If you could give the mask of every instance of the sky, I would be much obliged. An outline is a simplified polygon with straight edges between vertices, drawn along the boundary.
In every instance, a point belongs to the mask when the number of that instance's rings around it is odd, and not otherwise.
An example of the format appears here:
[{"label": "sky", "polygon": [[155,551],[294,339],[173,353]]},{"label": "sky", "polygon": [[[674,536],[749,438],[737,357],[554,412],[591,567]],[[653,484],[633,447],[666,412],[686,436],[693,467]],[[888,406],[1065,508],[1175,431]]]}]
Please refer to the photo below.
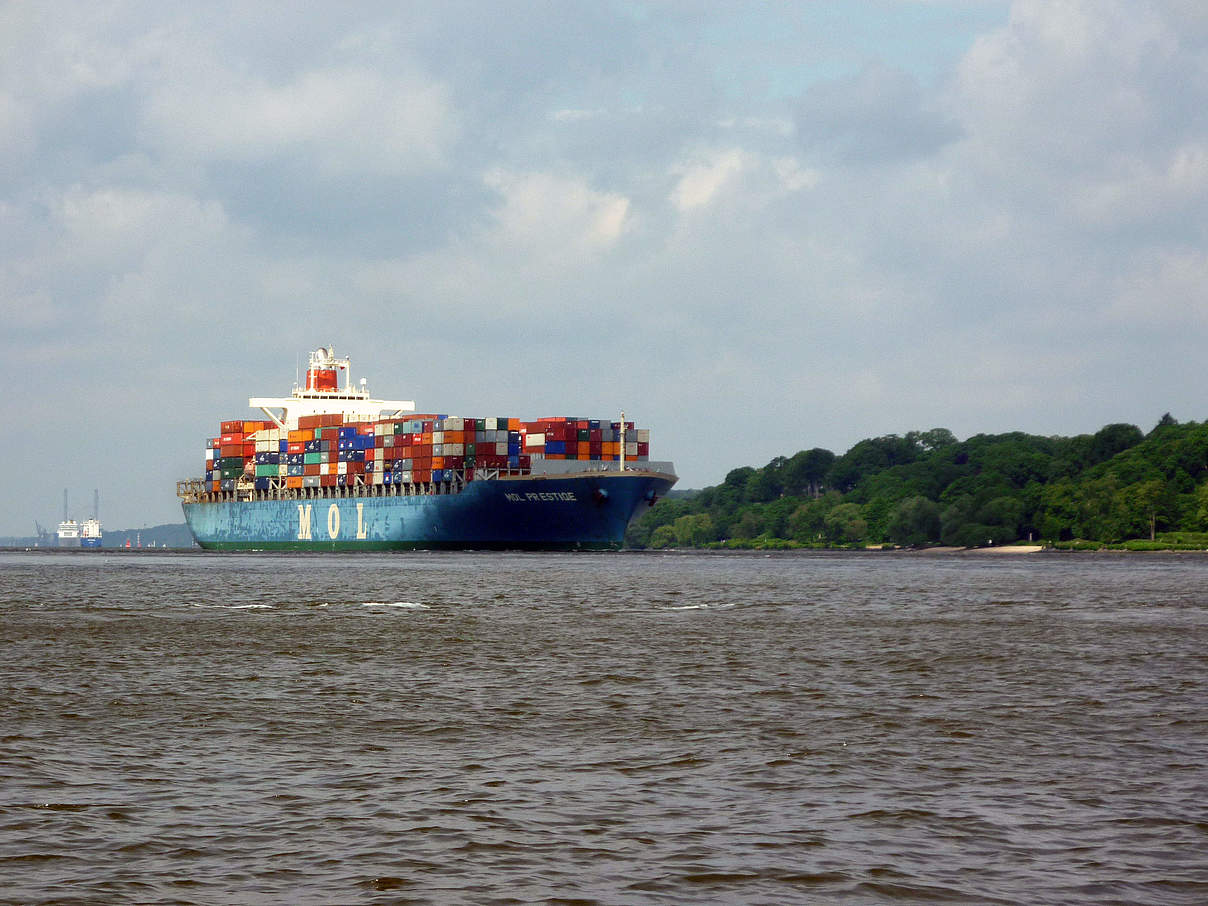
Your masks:
[{"label": "sky", "polygon": [[375,395],[458,416],[627,416],[652,431],[652,458],[675,461],[682,489],[719,484],[729,470],[818,446],[841,453],[862,438],[945,426],[959,437],[1011,431],[1072,436],[1122,421],[1149,430],[1165,412],[1182,421],[1207,418],[1208,275],[1208,6],[1197,0],[869,0],[865,2],[659,2],[67,3],[0,2],[0,351],[9,379],[0,400],[0,535],[26,535],[61,518],[65,488],[73,517],[90,516],[95,487],[109,529],[182,522],[174,482],[201,475],[205,444],[221,420],[254,416],[248,397],[287,395],[309,350],[331,344]]}]

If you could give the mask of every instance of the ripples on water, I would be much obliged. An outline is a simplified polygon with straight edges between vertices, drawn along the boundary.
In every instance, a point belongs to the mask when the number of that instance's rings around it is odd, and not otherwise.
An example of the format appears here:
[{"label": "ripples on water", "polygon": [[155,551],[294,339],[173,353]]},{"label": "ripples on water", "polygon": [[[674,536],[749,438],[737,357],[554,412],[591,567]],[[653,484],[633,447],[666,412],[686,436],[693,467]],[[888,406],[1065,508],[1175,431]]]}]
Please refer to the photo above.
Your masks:
[{"label": "ripples on water", "polygon": [[0,553],[0,902],[69,903],[455,903],[1208,902],[1208,616],[1203,590],[1208,558],[1175,556],[647,555],[412,554],[397,556],[265,556]]}]

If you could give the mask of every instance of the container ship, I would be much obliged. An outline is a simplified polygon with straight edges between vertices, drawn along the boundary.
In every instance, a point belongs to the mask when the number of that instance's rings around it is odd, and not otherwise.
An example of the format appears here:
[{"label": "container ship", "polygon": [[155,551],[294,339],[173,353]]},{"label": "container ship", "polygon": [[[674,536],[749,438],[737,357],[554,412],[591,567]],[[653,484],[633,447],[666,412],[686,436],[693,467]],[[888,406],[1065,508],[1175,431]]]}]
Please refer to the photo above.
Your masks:
[{"label": "container ship", "polygon": [[223,421],[205,448],[205,476],[178,482],[177,490],[188,526],[199,547],[215,550],[327,550],[470,549],[590,550],[619,548],[631,518],[666,494],[677,480],[673,464],[649,459],[649,432],[621,418],[617,421],[563,417],[526,420],[508,417],[475,418],[416,413],[413,401],[372,399],[363,379],[354,387],[348,358],[337,359],[331,346],[310,352],[305,382],[285,398],[249,398],[249,407],[262,411],[264,419]]}]

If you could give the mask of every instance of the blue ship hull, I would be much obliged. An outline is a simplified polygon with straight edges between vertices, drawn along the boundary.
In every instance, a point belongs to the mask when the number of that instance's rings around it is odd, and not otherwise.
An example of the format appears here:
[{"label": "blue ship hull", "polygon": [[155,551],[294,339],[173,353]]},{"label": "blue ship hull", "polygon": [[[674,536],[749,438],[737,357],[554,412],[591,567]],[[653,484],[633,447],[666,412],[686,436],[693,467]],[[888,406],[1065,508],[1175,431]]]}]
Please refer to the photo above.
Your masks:
[{"label": "blue ship hull", "polygon": [[199,546],[213,550],[299,550],[486,549],[619,549],[631,517],[668,491],[676,476],[653,472],[625,472],[503,478],[468,482],[459,493],[404,496],[322,496],[281,499],[226,500],[182,503],[185,519]]}]

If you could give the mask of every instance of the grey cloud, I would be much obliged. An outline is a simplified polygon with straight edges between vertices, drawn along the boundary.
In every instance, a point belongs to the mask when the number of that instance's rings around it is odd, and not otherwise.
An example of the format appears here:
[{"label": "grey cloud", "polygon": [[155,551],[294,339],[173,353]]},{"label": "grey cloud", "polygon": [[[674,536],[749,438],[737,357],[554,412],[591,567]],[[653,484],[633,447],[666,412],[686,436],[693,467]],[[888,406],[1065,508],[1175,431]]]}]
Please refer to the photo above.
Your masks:
[{"label": "grey cloud", "polygon": [[880,65],[870,65],[856,75],[812,85],[798,103],[795,111],[799,141],[808,151],[846,163],[878,164],[910,160],[930,155],[962,136],[958,123],[928,106],[926,97],[914,76]]}]

